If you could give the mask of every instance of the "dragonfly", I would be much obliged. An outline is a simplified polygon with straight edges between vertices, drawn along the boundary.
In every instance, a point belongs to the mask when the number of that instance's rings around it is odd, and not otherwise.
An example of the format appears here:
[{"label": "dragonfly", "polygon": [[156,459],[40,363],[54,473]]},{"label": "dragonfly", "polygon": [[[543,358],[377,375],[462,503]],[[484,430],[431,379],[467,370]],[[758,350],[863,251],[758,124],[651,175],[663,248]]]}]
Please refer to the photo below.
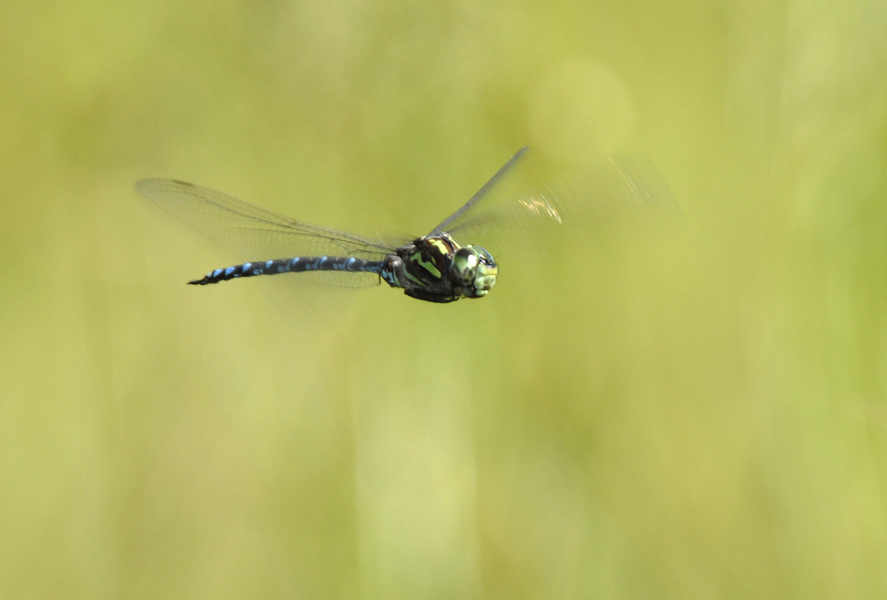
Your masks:
[{"label": "dragonfly", "polygon": [[[398,244],[338,230],[306,224],[209,188],[173,179],[144,179],[136,183],[137,190],[160,207],[213,239],[253,260],[237,265],[215,269],[199,279],[189,281],[189,285],[205,285],[252,276],[315,272],[322,273],[327,283],[356,287],[386,283],[415,299],[438,303],[448,303],[464,298],[481,298],[488,295],[497,281],[499,270],[493,255],[482,246],[468,243],[470,237],[528,222],[563,223],[563,209],[555,193],[543,193],[481,208],[493,187],[503,179],[525,155],[528,149],[524,147],[515,154],[463,205],[425,235]],[[670,193],[653,168],[637,169],[634,163],[610,157],[608,170],[596,173],[589,182],[597,195],[649,206],[671,206]],[[572,214],[578,216],[584,208],[582,198],[572,198]]]}]

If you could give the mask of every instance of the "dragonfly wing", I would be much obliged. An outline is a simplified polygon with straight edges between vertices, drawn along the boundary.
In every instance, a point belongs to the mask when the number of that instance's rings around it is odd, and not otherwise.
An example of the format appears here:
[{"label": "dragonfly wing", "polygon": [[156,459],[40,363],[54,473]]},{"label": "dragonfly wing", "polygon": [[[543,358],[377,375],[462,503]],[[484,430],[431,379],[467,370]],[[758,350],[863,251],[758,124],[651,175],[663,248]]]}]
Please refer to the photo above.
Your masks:
[{"label": "dragonfly wing", "polygon": [[442,232],[447,232],[451,231],[451,226],[462,218],[467,212],[475,207],[482,199],[486,197],[496,184],[502,180],[513,168],[528,151],[529,147],[523,147],[502,166],[493,177],[484,184],[474,195],[470,200],[446,219],[427,235],[431,236],[438,235]]},{"label": "dragonfly wing", "polygon": [[[305,224],[209,188],[171,179],[147,179],[136,182],[136,187],[141,193],[160,207],[235,253],[243,260],[255,261],[303,256],[353,256],[369,260],[380,260],[394,249],[381,241],[336,230]],[[355,286],[378,285],[378,275],[360,273],[317,272],[303,276],[335,285]]]},{"label": "dragonfly wing", "polygon": [[470,211],[457,212],[454,219],[448,219],[448,232],[461,243],[481,245],[495,254],[536,247],[528,242],[531,236],[552,228],[559,228],[561,236],[581,236],[600,226],[606,226],[616,221],[635,218],[684,223],[684,215],[671,191],[651,161],[643,157],[613,155],[584,167],[571,171],[534,193],[485,203]]}]

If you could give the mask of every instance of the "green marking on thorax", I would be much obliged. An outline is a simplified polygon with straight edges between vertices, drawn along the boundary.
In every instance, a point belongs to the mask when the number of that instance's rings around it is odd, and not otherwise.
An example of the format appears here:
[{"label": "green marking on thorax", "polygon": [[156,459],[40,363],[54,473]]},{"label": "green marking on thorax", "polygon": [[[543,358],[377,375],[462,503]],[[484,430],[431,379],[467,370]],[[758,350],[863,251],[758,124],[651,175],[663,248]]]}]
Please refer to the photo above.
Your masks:
[{"label": "green marking on thorax", "polygon": [[[446,244],[442,240],[438,239],[429,240],[431,244],[438,248],[438,249],[442,255],[446,255],[448,252],[448,248]],[[454,243],[454,244],[458,250],[458,245]]]},{"label": "green marking on thorax", "polygon": [[431,273],[435,278],[440,279],[441,275],[440,271],[434,266],[433,262],[429,261],[424,261],[421,257],[420,252],[415,252],[410,258],[411,261],[416,262],[421,266]]}]

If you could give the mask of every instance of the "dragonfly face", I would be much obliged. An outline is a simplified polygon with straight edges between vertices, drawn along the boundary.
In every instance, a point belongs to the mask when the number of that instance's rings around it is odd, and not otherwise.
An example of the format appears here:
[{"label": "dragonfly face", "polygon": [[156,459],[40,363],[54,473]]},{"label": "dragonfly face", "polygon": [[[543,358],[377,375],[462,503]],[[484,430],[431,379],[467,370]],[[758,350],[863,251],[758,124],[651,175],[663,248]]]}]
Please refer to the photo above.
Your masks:
[{"label": "dragonfly face", "polygon": [[468,246],[459,249],[454,255],[450,268],[450,277],[454,285],[462,289],[462,293],[468,298],[477,298],[486,295],[492,288],[495,283],[498,269],[492,255],[484,249],[479,247]]}]

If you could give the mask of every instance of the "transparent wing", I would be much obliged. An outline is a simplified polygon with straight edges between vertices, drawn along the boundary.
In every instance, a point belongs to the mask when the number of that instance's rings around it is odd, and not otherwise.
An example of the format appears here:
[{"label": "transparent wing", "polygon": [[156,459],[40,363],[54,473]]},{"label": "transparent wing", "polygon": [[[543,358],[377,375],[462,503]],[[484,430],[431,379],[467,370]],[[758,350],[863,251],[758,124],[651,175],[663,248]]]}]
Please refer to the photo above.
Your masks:
[{"label": "transparent wing", "polygon": [[[344,232],[305,224],[208,188],[185,182],[168,179],[146,179],[136,183],[137,190],[160,207],[235,253],[244,260],[255,261],[302,256],[353,256],[370,260],[380,260],[394,248],[381,241]],[[378,284],[379,276],[362,273],[317,272],[303,275],[314,279],[340,286],[359,287]]]},{"label": "transparent wing", "polygon": [[472,209],[484,198],[488,196],[497,183],[501,181],[515,166],[529,149],[528,147],[523,147],[502,166],[492,178],[483,185],[466,204],[465,204],[441,223],[427,235],[433,236],[445,231],[452,231],[452,226],[460,220],[468,211]]},{"label": "transparent wing", "polygon": [[[684,215],[674,196],[652,162],[644,157],[610,156],[567,173],[534,193],[507,197],[488,193],[491,184],[499,181],[524,153],[526,148],[512,158],[472,200],[440,226],[462,244],[479,245],[491,251],[494,256],[533,251],[537,247],[530,243],[532,237],[548,230],[556,230],[560,236],[582,236],[596,228],[629,219],[648,219],[658,222],[677,222],[683,225]],[[480,203],[478,196],[494,196]]]}]

